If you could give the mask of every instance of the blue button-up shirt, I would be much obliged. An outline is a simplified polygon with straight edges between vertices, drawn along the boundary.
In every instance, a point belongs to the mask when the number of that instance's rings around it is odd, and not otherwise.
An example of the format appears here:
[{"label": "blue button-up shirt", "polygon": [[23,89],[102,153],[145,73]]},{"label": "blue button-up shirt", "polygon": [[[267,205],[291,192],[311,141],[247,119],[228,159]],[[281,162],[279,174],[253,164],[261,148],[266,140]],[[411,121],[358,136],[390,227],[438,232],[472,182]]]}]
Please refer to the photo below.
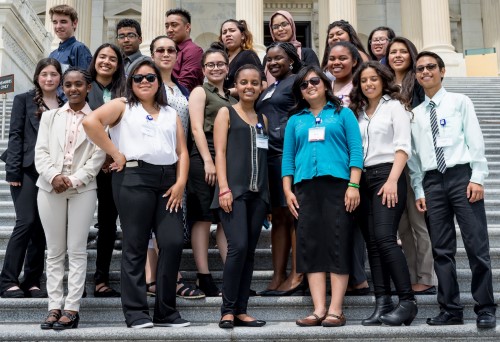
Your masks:
[{"label": "blue button-up shirt", "polygon": [[82,43],[76,40],[74,36],[65,41],[60,43],[58,48],[50,53],[49,57],[54,58],[60,62],[63,70],[63,72],[70,66],[78,67],[82,69],[87,70],[89,66],[92,59],[92,55],[89,49]]}]

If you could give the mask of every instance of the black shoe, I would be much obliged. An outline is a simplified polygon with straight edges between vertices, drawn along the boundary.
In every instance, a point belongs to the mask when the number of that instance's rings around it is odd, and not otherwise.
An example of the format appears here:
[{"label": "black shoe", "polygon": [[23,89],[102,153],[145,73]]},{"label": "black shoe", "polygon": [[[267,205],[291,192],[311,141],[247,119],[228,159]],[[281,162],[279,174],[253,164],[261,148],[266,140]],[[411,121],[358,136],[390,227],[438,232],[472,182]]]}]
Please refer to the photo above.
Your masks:
[{"label": "black shoe", "polygon": [[220,290],[215,283],[211,274],[205,274],[197,273],[197,283],[196,285],[198,289],[205,293],[206,297],[216,297],[221,296],[221,292]]},{"label": "black shoe", "polygon": [[99,289],[95,289],[94,292],[94,297],[97,298],[114,298],[119,297],[121,296],[120,292],[117,291],[107,285],[102,285],[104,286],[99,287]]},{"label": "black shoe", "polygon": [[153,322],[155,326],[164,327],[175,327],[173,328],[182,327],[186,327],[190,325],[190,322],[180,317],[178,317],[171,321],[162,320],[155,318],[153,318]]},{"label": "black shoe", "polygon": [[436,286],[432,286],[428,288],[428,289],[420,291],[414,291],[414,294],[417,295],[436,295],[437,293],[437,291]]},{"label": "black shoe", "polygon": [[234,326],[245,327],[261,327],[265,325],[266,323],[266,321],[256,319],[251,321],[246,321],[240,320],[236,315],[234,318]]},{"label": "black shoe", "polygon": [[392,311],[386,314],[380,316],[379,321],[386,325],[395,326],[399,326],[403,324],[407,326],[411,325],[418,312],[417,304],[415,300],[400,300],[398,306]]},{"label": "black shoe", "polygon": [[425,322],[429,325],[463,325],[464,323],[462,314],[459,314],[455,315],[449,312],[445,311],[441,311],[438,315],[432,318],[428,318]]},{"label": "black shoe", "polygon": [[388,313],[394,310],[394,304],[390,295],[385,295],[376,298],[376,304],[374,311],[371,316],[361,321],[362,326],[377,326],[383,324],[379,320],[380,316]]},{"label": "black shoe", "polygon": [[11,291],[6,290],[3,292],[1,297],[4,298],[10,298],[8,299],[15,298],[24,298],[25,296],[24,291],[19,288],[20,289],[13,290],[9,290]]},{"label": "black shoe", "polygon": [[219,328],[224,329],[230,329],[234,328],[234,320],[222,320],[222,317],[218,324]]},{"label": "black shoe", "polygon": [[252,296],[257,296],[257,292],[255,290],[251,289],[249,291],[249,296],[254,297]]},{"label": "black shoe", "polygon": [[496,326],[496,318],[494,313],[488,312],[483,311],[478,314],[476,322],[478,328],[495,328]]},{"label": "black shoe", "polygon": [[346,291],[345,296],[365,296],[369,294],[370,293],[370,289],[369,287],[365,287],[365,288],[354,289],[348,290]]},{"label": "black shoe", "polygon": [[128,327],[134,329],[153,328],[153,321],[152,323],[151,319],[146,318],[142,318],[135,321]]},{"label": "black shoe", "polygon": [[297,286],[296,287],[286,291],[280,291],[276,290],[274,291],[270,291],[270,294],[267,294],[267,296],[291,296],[295,294],[295,293],[299,293],[300,295],[305,296],[308,288],[308,283],[305,277],[304,280]]},{"label": "black shoe", "polygon": [[[54,324],[58,321],[61,316],[61,314],[59,310],[50,310],[45,320],[40,326],[42,330],[45,330],[52,329]],[[49,318],[53,318],[55,320],[49,320]]]},{"label": "black shoe", "polygon": [[61,322],[60,320],[54,323],[52,329],[56,330],[60,330],[77,328],[78,326],[79,320],[79,316],[78,311],[75,315],[67,311],[64,311],[62,315],[62,316],[66,317],[71,321],[65,322]]},{"label": "black shoe", "polygon": [[47,298],[48,296],[47,292],[45,290],[35,287],[37,288],[31,289],[33,290],[28,290],[24,292],[26,298]]}]

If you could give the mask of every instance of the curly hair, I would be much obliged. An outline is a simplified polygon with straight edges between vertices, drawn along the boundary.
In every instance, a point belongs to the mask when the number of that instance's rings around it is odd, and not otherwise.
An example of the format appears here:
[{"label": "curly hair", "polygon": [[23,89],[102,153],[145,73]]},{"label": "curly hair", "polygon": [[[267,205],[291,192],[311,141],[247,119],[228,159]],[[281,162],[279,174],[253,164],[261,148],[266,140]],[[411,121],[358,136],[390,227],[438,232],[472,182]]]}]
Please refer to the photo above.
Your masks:
[{"label": "curly hair", "polygon": [[111,91],[113,98],[120,97],[124,94],[125,90],[125,83],[126,79],[124,71],[124,63],[122,55],[119,49],[116,45],[108,43],[104,43],[96,49],[91,62],[89,66],[88,71],[93,79],[91,80],[96,80],[97,76],[97,71],[95,66],[97,58],[101,50],[105,48],[109,48],[113,50],[116,55],[117,59],[117,67],[115,71],[112,76],[111,87]]},{"label": "curly hair", "polygon": [[133,19],[126,18],[121,20],[117,23],[116,29],[116,33],[118,34],[118,30],[122,28],[127,27],[135,28],[136,32],[139,37],[142,37],[142,33],[141,26],[139,22]]},{"label": "curly hair", "polygon": [[[56,59],[52,58],[43,58],[38,62],[34,72],[33,81],[35,88],[35,95],[33,100],[37,107],[37,110],[35,114],[36,118],[41,118],[42,113],[47,110],[47,108],[43,100],[44,95],[41,87],[38,81],[38,79],[42,71],[48,66],[54,66],[56,70],[60,77],[60,80],[62,80],[62,69],[60,63]],[[57,97],[58,102],[60,106],[64,103],[61,98]]]},{"label": "curly hair", "polygon": [[222,38],[222,28],[225,24],[229,22],[234,23],[244,38],[241,45],[242,50],[253,50],[253,36],[251,32],[249,30],[246,21],[244,20],[229,19],[224,21],[221,25],[219,38],[219,42],[223,43]]},{"label": "curly hair", "polygon": [[310,107],[309,103],[304,99],[300,87],[302,83],[306,77],[309,73],[314,72],[318,76],[325,87],[325,92],[326,100],[330,102],[334,105],[335,109],[335,113],[340,113],[342,106],[342,102],[338,97],[334,96],[330,81],[319,67],[315,65],[309,65],[302,68],[298,73],[294,82],[292,86],[292,91],[298,103],[290,110],[290,116],[296,114],[306,108]]},{"label": "curly hair", "polygon": [[266,59],[269,50],[276,47],[282,49],[288,57],[292,62],[292,67],[291,72],[295,74],[297,74],[302,67],[303,65],[300,57],[297,52],[297,50],[293,44],[288,42],[273,42],[267,47],[266,52]]},{"label": "curly hair", "polygon": [[358,117],[362,114],[365,106],[368,105],[368,99],[363,93],[361,85],[361,75],[363,71],[369,68],[373,68],[382,81],[382,95],[389,95],[392,99],[400,101],[405,107],[405,109],[409,111],[407,100],[400,92],[400,87],[394,83],[394,76],[388,67],[376,61],[369,61],[361,64],[360,68],[357,70],[352,79],[353,87],[349,96],[350,96],[351,103],[349,107]]},{"label": "curly hair", "polygon": [[339,27],[348,34],[349,38],[349,42],[353,44],[358,50],[366,54],[367,53],[364,47],[353,26],[347,21],[343,20],[338,20],[340,21],[335,21],[330,24],[327,29],[327,34],[325,44],[325,51],[321,65],[321,68],[324,69],[328,62],[329,51],[327,52],[329,44],[328,43],[328,37],[331,30],[335,27]]}]

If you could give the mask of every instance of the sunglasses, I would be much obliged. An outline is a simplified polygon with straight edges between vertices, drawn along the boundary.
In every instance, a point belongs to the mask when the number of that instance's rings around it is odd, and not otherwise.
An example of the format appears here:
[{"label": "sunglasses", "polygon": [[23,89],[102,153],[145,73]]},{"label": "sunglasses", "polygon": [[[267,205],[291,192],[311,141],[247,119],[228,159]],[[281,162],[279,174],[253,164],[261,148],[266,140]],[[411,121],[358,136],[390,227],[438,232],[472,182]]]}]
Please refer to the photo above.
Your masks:
[{"label": "sunglasses", "polygon": [[151,83],[155,81],[157,79],[157,75],[155,74],[149,73],[145,75],[140,74],[136,74],[131,76],[134,83],[141,83],[144,78],[145,78],[147,82]]},{"label": "sunglasses", "polygon": [[300,85],[300,89],[302,90],[306,90],[308,88],[309,84],[309,83],[313,86],[317,86],[321,82],[321,78],[319,77],[313,77],[308,80],[304,80]]},{"label": "sunglasses", "polygon": [[434,63],[430,63],[426,65],[417,66],[415,69],[417,73],[422,73],[426,68],[429,71],[433,71],[438,65]]},{"label": "sunglasses", "polygon": [[177,53],[177,51],[174,47],[170,47],[164,48],[165,47],[160,47],[155,50],[155,53],[161,54],[165,54],[163,53],[167,52],[167,54],[172,55]]}]

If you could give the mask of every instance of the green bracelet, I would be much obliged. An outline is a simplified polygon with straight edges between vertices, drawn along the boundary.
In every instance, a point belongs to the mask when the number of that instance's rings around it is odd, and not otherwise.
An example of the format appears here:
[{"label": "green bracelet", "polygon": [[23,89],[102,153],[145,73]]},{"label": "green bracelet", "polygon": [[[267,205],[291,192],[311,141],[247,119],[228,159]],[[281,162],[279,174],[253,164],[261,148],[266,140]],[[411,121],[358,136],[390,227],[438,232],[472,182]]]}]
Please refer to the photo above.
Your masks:
[{"label": "green bracelet", "polygon": [[359,184],[353,183],[348,183],[348,186],[351,187],[358,189],[360,188]]}]

